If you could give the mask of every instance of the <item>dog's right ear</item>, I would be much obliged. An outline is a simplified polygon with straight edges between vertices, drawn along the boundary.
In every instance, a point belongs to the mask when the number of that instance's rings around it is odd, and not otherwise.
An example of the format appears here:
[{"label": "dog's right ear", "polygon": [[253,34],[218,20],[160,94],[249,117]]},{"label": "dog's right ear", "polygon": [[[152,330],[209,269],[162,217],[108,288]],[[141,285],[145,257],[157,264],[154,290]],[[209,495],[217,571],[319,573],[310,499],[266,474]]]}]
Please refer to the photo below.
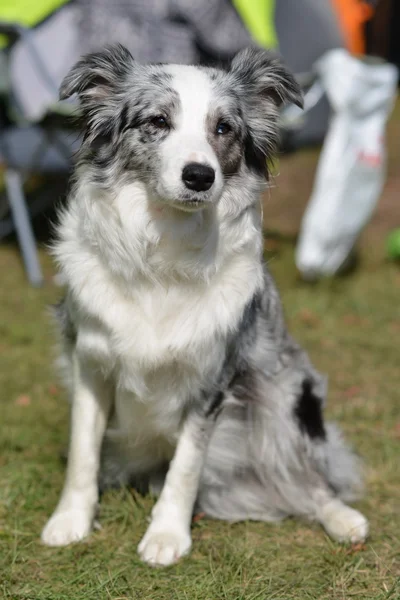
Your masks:
[{"label": "dog's right ear", "polygon": [[82,104],[106,98],[116,90],[118,86],[126,77],[134,62],[133,58],[129,51],[120,44],[108,47],[101,51],[89,54],[81,58],[70,71],[61,84],[59,95],[61,100],[66,99],[75,94],[78,94]]}]

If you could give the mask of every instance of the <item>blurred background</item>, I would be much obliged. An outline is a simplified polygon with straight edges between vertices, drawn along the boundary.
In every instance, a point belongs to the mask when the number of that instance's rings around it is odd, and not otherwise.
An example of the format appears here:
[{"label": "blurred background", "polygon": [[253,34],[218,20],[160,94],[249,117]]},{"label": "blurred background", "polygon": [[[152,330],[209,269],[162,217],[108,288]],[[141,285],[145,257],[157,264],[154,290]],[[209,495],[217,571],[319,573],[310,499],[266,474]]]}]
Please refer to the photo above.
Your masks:
[{"label": "blurred background", "polygon": [[[58,102],[58,88],[62,79],[81,54],[118,42],[127,46],[137,60],[144,62],[169,62],[227,64],[240,48],[253,44],[279,52],[305,89],[305,111],[290,106],[281,112],[282,155],[295,153],[294,163],[299,164],[301,151],[312,146],[323,146],[315,174],[311,165],[302,171],[304,182],[287,200],[281,198],[289,170],[283,169],[283,178],[274,180],[281,190],[268,196],[267,224],[285,232],[299,233],[294,260],[302,277],[310,281],[336,274],[354,266],[358,256],[356,247],[359,236],[379,205],[386,206],[381,198],[387,175],[386,123],[395,106],[398,80],[400,10],[399,3],[391,0],[207,0],[198,3],[188,0],[34,0],[0,0],[0,239],[7,240],[10,233],[17,237],[28,280],[35,286],[44,282],[43,269],[37,251],[37,217],[53,209],[57,199],[65,197],[65,187],[79,140],[68,115],[74,110],[74,105]],[[400,255],[400,233],[394,229],[387,241],[388,253],[394,258]],[[395,214],[389,218],[395,226]]]},{"label": "blurred background", "polygon": [[[316,598],[400,598],[400,535],[398,513],[400,502],[400,464],[398,453],[400,434],[399,380],[400,334],[400,101],[398,97],[400,58],[400,0],[31,0],[0,0],[0,357],[0,403],[2,414],[0,438],[0,543],[0,581],[6,598],[100,598],[97,577],[90,573],[94,563],[106,561],[111,573],[119,571],[115,557],[124,547],[131,553],[131,526],[139,540],[142,524],[132,522],[138,515],[122,513],[114,494],[105,497],[103,522],[109,535],[100,532],[90,558],[76,555],[77,549],[55,554],[41,548],[37,541],[43,521],[55,502],[64,471],[58,456],[67,439],[68,409],[54,371],[54,337],[45,307],[62,296],[61,282],[47,252],[57,208],[65,199],[79,135],[70,117],[76,106],[58,102],[58,85],[80,55],[116,41],[126,45],[138,61],[227,64],[238,50],[252,44],[278,51],[296,75],[305,93],[305,111],[288,105],[281,112],[281,147],[269,190],[264,195],[265,256],[280,288],[291,330],[308,349],[317,367],[330,375],[328,414],[339,421],[368,464],[368,494],[361,508],[371,520],[372,543],[342,555],[321,543],[322,534],[306,539],[308,528],[288,523],[256,540],[263,558],[252,555],[258,525],[244,524],[231,531],[229,524],[217,524],[210,541],[205,524],[195,529],[204,595],[185,565],[179,575],[191,598],[242,598],[243,579],[237,580],[236,561],[257,573],[264,569],[266,557],[275,563],[268,589],[279,597],[298,598],[281,583],[287,578],[306,577]],[[143,585],[137,597],[174,598],[165,580],[158,592],[146,571],[140,571]],[[217,580],[208,570],[211,545],[232,558]],[[103,597],[121,597],[136,584],[127,574],[124,582],[115,575],[115,592]],[[265,588],[266,579],[255,577],[253,594]],[[279,560],[268,554],[276,543],[281,549]],[[50,489],[48,470],[55,476]],[[315,573],[309,571],[309,559],[315,566]],[[305,539],[310,553],[303,554]]]}]

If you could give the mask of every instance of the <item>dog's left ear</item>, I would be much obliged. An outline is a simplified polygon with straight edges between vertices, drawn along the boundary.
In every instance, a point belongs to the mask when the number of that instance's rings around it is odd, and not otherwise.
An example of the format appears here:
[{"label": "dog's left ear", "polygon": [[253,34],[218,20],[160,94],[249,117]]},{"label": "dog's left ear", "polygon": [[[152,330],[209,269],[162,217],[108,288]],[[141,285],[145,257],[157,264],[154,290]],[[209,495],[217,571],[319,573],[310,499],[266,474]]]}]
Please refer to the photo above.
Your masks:
[{"label": "dog's left ear", "polygon": [[302,93],[293,75],[273,53],[265,50],[254,48],[248,48],[238,53],[231,63],[230,72],[234,79],[234,84],[244,106],[244,116],[247,126],[245,153],[247,165],[268,177],[268,163],[273,157],[276,152],[280,136],[279,117],[279,105],[288,102],[292,102],[302,108]]},{"label": "dog's left ear", "polygon": [[243,86],[244,92],[248,97],[271,102],[278,106],[282,104],[291,102],[303,109],[303,99],[301,90],[293,75],[285,66],[273,52],[256,48],[246,48],[238,53],[234,58],[231,64],[231,72]]}]

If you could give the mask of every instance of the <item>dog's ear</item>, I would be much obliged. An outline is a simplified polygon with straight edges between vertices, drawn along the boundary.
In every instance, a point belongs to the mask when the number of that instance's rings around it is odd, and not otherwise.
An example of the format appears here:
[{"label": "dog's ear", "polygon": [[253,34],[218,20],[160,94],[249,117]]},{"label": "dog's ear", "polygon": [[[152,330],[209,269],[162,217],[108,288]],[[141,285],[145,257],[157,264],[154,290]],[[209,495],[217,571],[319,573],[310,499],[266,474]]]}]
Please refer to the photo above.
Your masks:
[{"label": "dog's ear", "polygon": [[291,72],[285,66],[273,52],[256,48],[246,48],[238,53],[234,58],[231,64],[231,72],[243,85],[245,94],[249,97],[256,97],[261,101],[272,101],[277,107],[284,103],[293,103],[303,109],[303,102],[302,93],[299,86]]},{"label": "dog's ear", "polygon": [[84,141],[93,149],[98,149],[111,142],[115,137],[118,126],[118,120],[122,109],[121,97],[123,92],[126,88],[125,84],[135,64],[133,57],[126,48],[119,44],[106,48],[102,51],[86,55],[79,60],[62,82],[60,89],[60,99],[66,99],[75,94],[79,96],[80,106],[80,119],[85,132]]},{"label": "dog's ear", "polygon": [[292,102],[302,108],[302,93],[294,77],[273,52],[255,48],[247,48],[236,55],[231,63],[230,72],[234,79],[234,85],[242,100],[244,108],[244,115],[247,126],[247,131],[245,153],[247,165],[268,177],[268,162],[274,157],[279,141],[279,106],[286,102]]},{"label": "dog's ear", "polygon": [[61,84],[59,93],[61,101],[77,93],[83,105],[87,102],[99,100],[107,97],[115,91],[120,83],[124,80],[133,64],[134,60],[130,53],[124,46],[118,44],[113,46],[108,47],[101,51],[89,54],[81,58],[72,68]]}]

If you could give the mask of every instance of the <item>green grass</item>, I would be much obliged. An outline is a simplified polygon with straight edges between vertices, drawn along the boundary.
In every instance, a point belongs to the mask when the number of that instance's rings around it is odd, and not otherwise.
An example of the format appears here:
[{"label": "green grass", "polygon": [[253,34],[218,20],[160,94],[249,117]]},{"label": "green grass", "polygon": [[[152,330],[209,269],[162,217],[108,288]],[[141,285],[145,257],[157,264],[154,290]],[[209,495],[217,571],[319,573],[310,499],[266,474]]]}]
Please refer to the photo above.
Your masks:
[{"label": "green grass", "polygon": [[61,293],[50,286],[40,291],[29,288],[25,282],[17,251],[12,248],[2,248],[0,255],[0,266],[3,277],[1,299],[1,344],[2,366],[0,376],[1,403],[0,506],[0,597],[15,599],[172,599],[208,600],[305,599],[394,599],[400,597],[400,518],[400,463],[399,459],[400,419],[399,401],[400,269],[364,252],[364,263],[358,273],[349,278],[309,287],[298,282],[293,265],[292,246],[278,241],[270,260],[270,265],[280,284],[290,327],[308,349],[319,368],[329,373],[331,382],[328,415],[339,421],[365,460],[367,467],[368,493],[359,506],[371,520],[371,538],[365,547],[344,547],[330,541],[319,526],[290,520],[278,525],[247,523],[233,525],[203,520],[195,524],[193,531],[193,553],[176,567],[155,571],[139,562],[135,548],[145,528],[152,501],[125,491],[106,493],[101,504],[102,530],[94,533],[84,543],[64,549],[47,549],[39,543],[40,530],[55,504],[63,479],[64,467],[59,456],[67,443],[68,411],[64,396],[55,379],[51,363],[54,357],[52,333],[44,306]]},{"label": "green grass", "polygon": [[[400,599],[400,409],[399,405],[400,267],[385,260],[383,229],[379,213],[364,238],[361,267],[353,276],[308,287],[299,281],[293,264],[293,245],[280,237],[267,244],[267,258],[281,290],[290,329],[309,351],[317,367],[330,375],[328,416],[338,421],[366,462],[367,494],[357,507],[370,519],[371,535],[365,546],[345,547],[330,541],[318,525],[289,520],[277,525],[253,523],[234,524],[201,520],[193,526],[193,552],[176,567],[154,570],[139,562],[135,549],[144,531],[152,501],[126,490],[107,493],[101,502],[101,527],[84,542],[64,549],[44,548],[39,541],[40,531],[55,505],[63,480],[64,466],[60,457],[66,446],[68,431],[68,407],[51,365],[55,357],[51,327],[45,305],[57,299],[61,292],[49,284],[43,290],[34,290],[26,284],[17,249],[12,245],[0,247],[0,268],[3,283],[0,292],[0,426],[0,598],[15,600],[103,599],[196,600],[301,600]],[[48,281],[53,271],[49,259],[42,255]],[[296,162],[296,157],[289,157],[280,170]],[[393,181],[400,191],[399,177],[393,172]],[[299,162],[308,162],[299,154]]]}]

